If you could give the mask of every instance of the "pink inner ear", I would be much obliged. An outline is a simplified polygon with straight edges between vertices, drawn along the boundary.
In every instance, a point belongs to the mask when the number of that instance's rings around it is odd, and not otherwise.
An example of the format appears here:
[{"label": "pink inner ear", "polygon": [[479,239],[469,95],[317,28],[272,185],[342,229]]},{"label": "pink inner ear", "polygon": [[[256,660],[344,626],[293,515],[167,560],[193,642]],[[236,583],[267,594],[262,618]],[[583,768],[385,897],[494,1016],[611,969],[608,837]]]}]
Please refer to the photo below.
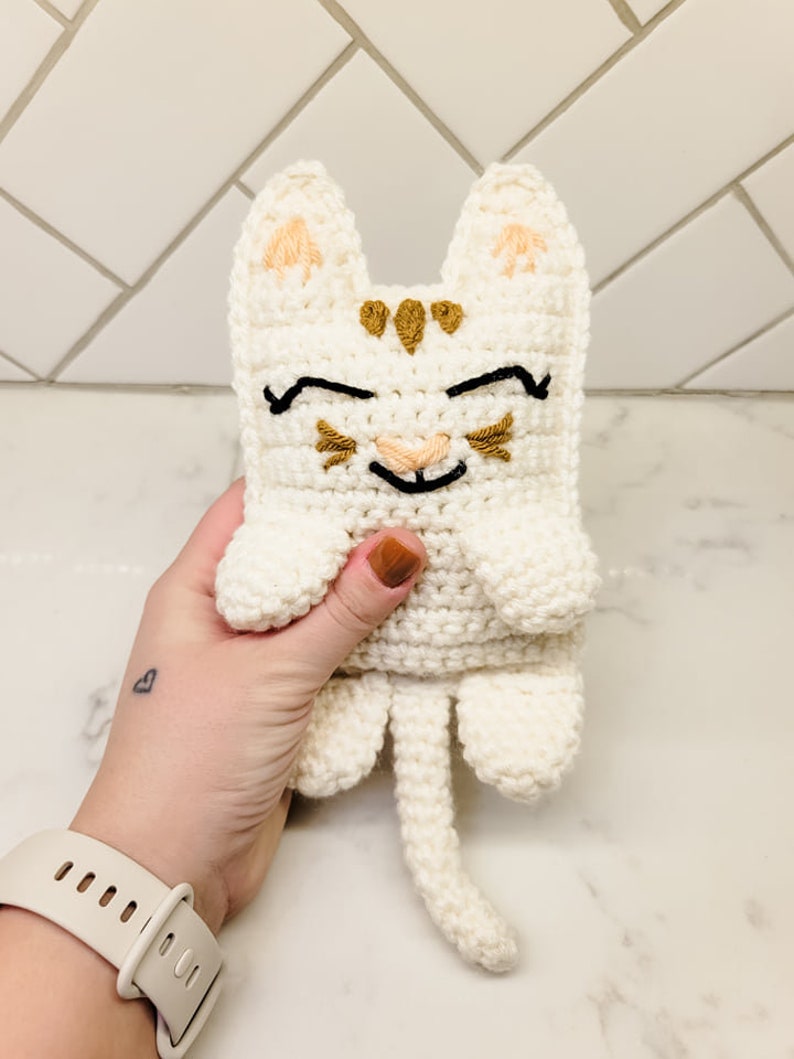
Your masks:
[{"label": "pink inner ear", "polygon": [[528,226],[516,223],[509,223],[503,227],[492,251],[492,256],[497,257],[504,253],[505,259],[505,265],[501,274],[511,279],[516,269],[519,257],[525,258],[522,271],[535,272],[537,253],[547,251],[548,247],[545,239],[535,230]]},{"label": "pink inner ear", "polygon": [[287,269],[299,265],[302,270],[302,281],[304,286],[309,281],[312,267],[319,267],[323,261],[319,248],[310,235],[306,222],[303,217],[297,216],[275,229],[269,240],[264,252],[262,261],[265,269],[276,272],[280,280],[283,280]]}]

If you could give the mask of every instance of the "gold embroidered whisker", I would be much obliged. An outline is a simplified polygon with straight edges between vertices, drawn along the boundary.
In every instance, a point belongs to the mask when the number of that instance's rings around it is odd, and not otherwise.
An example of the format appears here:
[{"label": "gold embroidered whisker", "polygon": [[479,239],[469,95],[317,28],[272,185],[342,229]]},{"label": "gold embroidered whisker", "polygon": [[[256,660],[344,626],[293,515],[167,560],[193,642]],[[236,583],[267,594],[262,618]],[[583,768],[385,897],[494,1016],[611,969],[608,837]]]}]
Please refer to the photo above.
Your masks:
[{"label": "gold embroidered whisker", "polygon": [[328,452],[332,454],[324,463],[324,469],[327,470],[331,467],[344,462],[351,458],[356,451],[357,445],[354,439],[339,432],[324,420],[320,419],[316,425],[321,436],[314,446],[318,452]]},{"label": "gold embroidered whisker", "polygon": [[512,413],[508,413],[496,423],[476,430],[465,435],[466,440],[473,449],[486,456],[492,456],[508,462],[511,458],[511,453],[501,445],[512,440],[512,433],[513,417]]}]

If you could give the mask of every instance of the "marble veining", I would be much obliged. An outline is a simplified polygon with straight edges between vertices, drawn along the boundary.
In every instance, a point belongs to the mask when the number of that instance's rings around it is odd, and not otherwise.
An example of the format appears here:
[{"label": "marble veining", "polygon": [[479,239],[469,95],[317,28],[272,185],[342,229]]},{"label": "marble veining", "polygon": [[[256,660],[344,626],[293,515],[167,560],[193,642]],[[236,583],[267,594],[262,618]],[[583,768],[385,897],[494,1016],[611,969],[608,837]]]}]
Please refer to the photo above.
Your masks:
[{"label": "marble veining", "polygon": [[[515,974],[495,979],[461,965],[428,923],[401,860],[388,755],[366,784],[328,803],[297,803],[279,855],[259,900],[224,931],[230,983],[194,1057],[322,1054],[333,1059],[498,1055],[510,1059],[793,1059],[792,954],[794,947],[794,784],[790,657],[794,590],[794,400],[689,397],[588,399],[582,456],[582,506],[602,564],[604,587],[591,620],[585,666],[589,710],[577,769],[554,799],[533,810],[506,802],[455,763],[459,824],[470,870],[521,933],[525,960]],[[98,762],[143,597],[208,503],[227,484],[236,460],[236,414],[233,397],[0,390],[3,519],[0,525],[0,617],[5,691],[0,759],[0,842],[5,847],[35,828],[64,823]]]}]

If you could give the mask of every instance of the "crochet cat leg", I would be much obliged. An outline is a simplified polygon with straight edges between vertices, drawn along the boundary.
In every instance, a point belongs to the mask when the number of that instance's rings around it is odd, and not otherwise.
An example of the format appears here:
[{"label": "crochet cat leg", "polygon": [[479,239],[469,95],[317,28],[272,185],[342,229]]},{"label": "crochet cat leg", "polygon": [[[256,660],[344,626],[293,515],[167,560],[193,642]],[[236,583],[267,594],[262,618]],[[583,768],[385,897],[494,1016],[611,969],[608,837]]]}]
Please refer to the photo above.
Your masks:
[{"label": "crochet cat leg", "polygon": [[457,695],[458,736],[465,758],[481,781],[493,785],[506,797],[528,803],[559,786],[564,774],[571,766],[579,745],[583,708],[582,676],[574,666],[562,672],[539,666],[530,668],[513,667],[501,670],[485,670],[462,676]]},{"label": "crochet cat leg", "polygon": [[509,970],[517,961],[517,946],[511,929],[481,894],[463,869],[458,835],[454,827],[454,811],[451,788],[449,720],[451,686],[445,681],[394,676],[391,727],[394,743],[394,764],[398,808],[406,860],[416,885],[433,920],[466,959],[494,972]]},{"label": "crochet cat leg", "polygon": [[357,677],[334,677],[326,684],[315,701],[309,726],[304,736],[290,785],[307,797],[325,797],[350,788],[369,774],[382,747],[390,702],[390,688],[386,674],[372,671]]}]

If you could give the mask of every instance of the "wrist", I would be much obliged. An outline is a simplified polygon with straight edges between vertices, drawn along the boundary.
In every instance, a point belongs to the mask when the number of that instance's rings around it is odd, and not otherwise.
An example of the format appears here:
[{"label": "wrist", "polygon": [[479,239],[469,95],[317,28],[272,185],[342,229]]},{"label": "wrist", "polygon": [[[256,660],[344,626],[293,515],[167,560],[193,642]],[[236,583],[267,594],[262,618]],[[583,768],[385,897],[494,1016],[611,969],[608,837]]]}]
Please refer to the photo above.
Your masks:
[{"label": "wrist", "polygon": [[185,882],[190,884],[194,892],[194,909],[216,936],[227,916],[228,900],[225,884],[220,872],[212,865],[201,863],[194,852],[198,844],[172,832],[166,814],[155,824],[147,824],[136,818],[125,819],[119,815],[112,801],[101,803],[89,793],[69,826],[70,830],[76,831],[103,842],[129,857],[169,887],[173,887]]}]

